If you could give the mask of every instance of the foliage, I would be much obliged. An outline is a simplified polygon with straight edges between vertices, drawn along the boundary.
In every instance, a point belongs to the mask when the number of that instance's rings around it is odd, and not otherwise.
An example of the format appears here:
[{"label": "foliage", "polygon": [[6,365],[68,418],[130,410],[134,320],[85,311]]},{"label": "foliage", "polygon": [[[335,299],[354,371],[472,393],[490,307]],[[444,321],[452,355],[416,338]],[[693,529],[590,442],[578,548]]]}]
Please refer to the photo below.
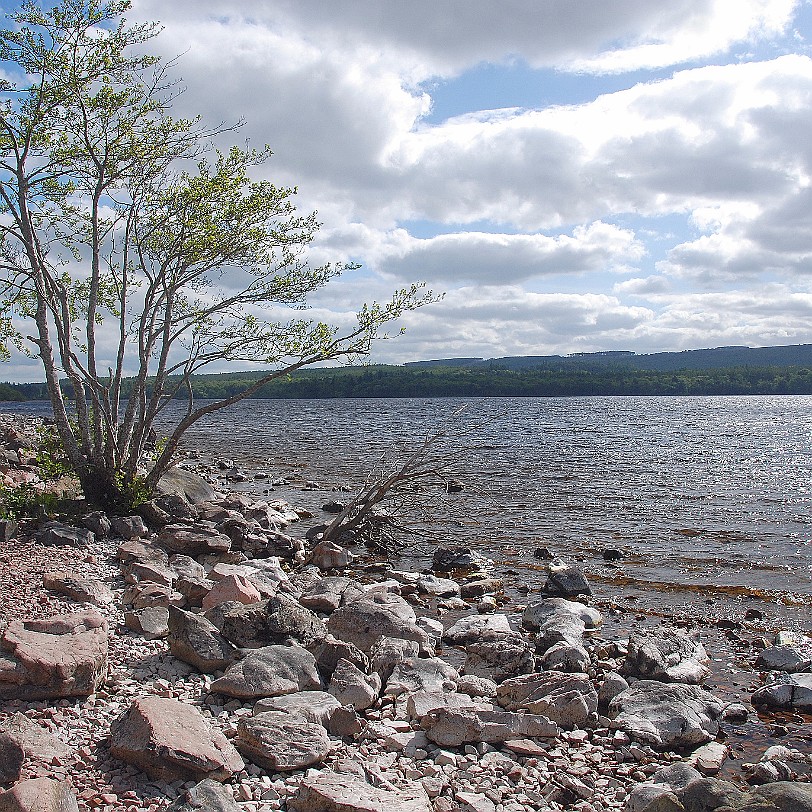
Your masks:
[{"label": "foliage", "polygon": [[25,518],[38,518],[43,515],[51,515],[56,511],[59,500],[58,496],[51,492],[41,490],[29,483],[25,483],[15,486],[0,486],[0,518],[17,520]]},{"label": "foliage", "polygon": [[[258,391],[265,383],[317,361],[364,357],[385,323],[435,298],[416,285],[396,292],[389,303],[364,305],[346,330],[303,317],[309,295],[352,265],[309,266],[304,253],[319,228],[314,214],[298,215],[293,200],[297,190],[254,179],[271,157],[269,148],[210,151],[209,140],[226,129],[208,129],[198,120],[174,119],[170,112],[178,89],[169,76],[171,65],[140,51],[159,30],[154,22],[129,26],[121,15],[130,7],[128,0],[65,0],[48,11],[29,1],[10,16],[14,25],[0,34],[0,56],[11,79],[0,82],[0,346],[27,351],[42,361],[56,426],[68,458],[89,500],[111,507],[120,503],[129,489],[150,491],[172,461],[182,434],[199,419]],[[212,403],[197,405],[190,377],[213,362],[260,362],[267,368],[258,379]],[[153,427],[172,398],[184,396],[186,409],[157,455],[147,458]]]}]

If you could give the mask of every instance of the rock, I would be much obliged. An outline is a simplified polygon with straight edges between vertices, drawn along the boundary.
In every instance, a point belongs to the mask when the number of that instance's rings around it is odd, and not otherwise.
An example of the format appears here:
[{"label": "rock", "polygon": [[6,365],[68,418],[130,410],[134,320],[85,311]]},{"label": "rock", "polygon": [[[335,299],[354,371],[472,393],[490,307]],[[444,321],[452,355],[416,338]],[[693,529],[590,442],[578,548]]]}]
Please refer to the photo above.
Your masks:
[{"label": "rock", "polygon": [[697,638],[672,629],[661,628],[654,631],[636,631],[629,636],[628,653],[619,673],[625,676],[633,676],[643,679],[685,683],[695,685],[700,683],[710,672],[706,664],[709,658],[702,644]]},{"label": "rock", "polygon": [[301,717],[281,711],[268,711],[249,717],[240,717],[235,744],[241,754],[258,766],[272,772],[283,772],[305,768],[322,761],[331,750],[331,742],[323,725],[307,722]]},{"label": "rock", "polygon": [[[239,648],[260,648],[268,644],[267,625],[267,601],[250,604],[226,603],[206,611],[206,617],[216,625],[227,639]],[[219,620],[214,618],[219,615]]]},{"label": "rock", "polygon": [[72,789],[68,783],[50,778],[43,777],[21,781],[6,792],[0,792],[0,812],[79,812],[78,801]]},{"label": "rock", "polygon": [[473,570],[484,570],[493,563],[479,552],[467,547],[458,546],[456,547],[440,547],[434,551],[432,563],[432,570],[439,572],[445,572]]},{"label": "rock", "polygon": [[600,707],[607,707],[614,698],[628,688],[629,684],[623,676],[615,672],[609,672],[605,677],[598,692],[598,699]]},{"label": "rock", "polygon": [[[778,812],[812,812],[812,784],[782,781],[758,787],[753,791],[752,796],[755,802],[761,801],[773,805]],[[751,812],[747,807],[743,807],[743,812]]]},{"label": "rock", "polygon": [[245,604],[251,604],[260,602],[262,597],[256,587],[252,584],[242,575],[234,574],[223,578],[215,583],[213,587],[202,600],[202,608],[205,610],[229,601]]},{"label": "rock", "polygon": [[380,675],[382,683],[386,684],[396,665],[410,659],[418,656],[420,648],[417,641],[394,638],[382,637],[373,646],[369,655],[371,669]]},{"label": "rock", "polygon": [[433,812],[433,807],[421,784],[413,783],[404,789],[386,789],[370,785],[357,775],[324,771],[311,776],[304,777],[295,794],[288,802],[287,807],[290,812],[396,812]]},{"label": "rock", "polygon": [[560,732],[557,725],[544,716],[474,708],[446,708],[436,709],[422,718],[421,724],[430,740],[444,747],[458,747],[464,744],[473,742],[502,743],[513,739],[526,738],[555,738]]},{"label": "rock", "polygon": [[[337,639],[328,634],[324,639],[309,647],[316,660],[317,667],[325,682],[328,683],[332,676],[338,663],[342,659],[346,659],[362,671],[367,672],[369,665],[369,660],[366,655],[351,643]],[[417,647],[415,643],[415,654]]]},{"label": "rock", "polygon": [[182,578],[189,578],[202,579],[206,578],[206,572],[204,567],[195,559],[187,555],[177,553],[170,556],[168,562],[169,567],[177,579]]},{"label": "rock", "polygon": [[703,744],[715,738],[719,728],[718,721],[724,707],[721,701],[698,686],[663,683],[651,680],[639,680],[613,699],[609,706],[609,715],[613,718],[612,727],[623,730],[631,737],[660,749],[691,747]]},{"label": "rock", "polygon": [[300,715],[309,722],[320,725],[329,729],[331,719],[336,710],[341,707],[341,703],[330,693],[323,691],[303,691],[259,700],[252,709],[255,715],[269,711],[281,711],[294,715]]},{"label": "rock", "polygon": [[188,605],[192,606],[201,607],[203,600],[215,585],[213,581],[205,578],[186,577],[182,576],[175,581],[174,586],[177,592],[184,597]]},{"label": "rock", "polygon": [[194,557],[208,553],[228,552],[231,547],[231,541],[228,537],[207,525],[198,523],[190,525],[180,524],[164,526],[158,537],[158,543],[172,552],[181,553]]},{"label": "rock", "polygon": [[68,614],[45,619],[11,621],[0,638],[0,699],[14,699],[31,700],[91,695],[103,684],[107,674],[108,636],[107,622],[96,610]]},{"label": "rock", "polygon": [[112,524],[105,512],[99,510],[93,511],[81,517],[80,521],[83,527],[93,532],[97,538],[104,538],[108,536],[112,529]]},{"label": "rock", "polygon": [[462,812],[496,812],[496,806],[492,800],[485,795],[477,793],[463,792],[456,792],[455,799],[460,806]]},{"label": "rock", "polygon": [[582,647],[586,630],[584,624],[578,619],[574,617],[557,617],[543,622],[536,634],[535,645],[536,651],[541,654],[561,642],[573,647]]},{"label": "rock", "polygon": [[507,616],[503,614],[484,615],[472,615],[461,618],[445,631],[443,635],[443,641],[448,644],[462,646],[485,639],[494,639],[502,636],[515,634],[509,623]]},{"label": "rock", "polygon": [[179,592],[174,591],[171,587],[151,582],[146,582],[128,587],[124,592],[121,598],[122,605],[131,606],[135,609],[141,609],[151,607],[157,607],[182,606],[185,601],[184,596]]},{"label": "rock", "polygon": [[66,546],[82,548],[87,547],[95,541],[95,537],[92,531],[82,528],[78,528],[52,521],[44,524],[36,535],[42,545],[51,546]]},{"label": "rock", "polygon": [[414,611],[405,600],[399,596],[376,589],[337,609],[327,621],[327,629],[337,638],[351,642],[364,652],[368,652],[381,637],[390,637],[416,641],[424,648],[428,646],[429,639],[427,633],[416,625],[416,617]]},{"label": "rock", "polygon": [[391,674],[387,680],[384,693],[388,696],[397,696],[404,693],[411,693],[419,691],[432,692],[455,691],[459,675],[457,671],[441,659],[436,658],[410,658],[396,664]]},{"label": "rock", "polygon": [[682,788],[674,791],[678,798],[686,809],[709,810],[715,810],[721,807],[730,807],[739,810],[747,798],[746,793],[732,783],[713,778],[701,778],[690,782]]},{"label": "rock", "polygon": [[420,719],[435,710],[442,708],[454,708],[471,707],[475,704],[468,695],[444,691],[419,691],[408,696],[407,703],[407,714],[410,719]]},{"label": "rock", "polygon": [[169,611],[168,607],[148,607],[143,609],[128,611],[124,613],[124,623],[127,628],[139,634],[149,640],[165,638],[169,633],[168,623]]},{"label": "rock", "polygon": [[714,775],[718,773],[721,769],[730,752],[730,748],[723,743],[714,741],[701,746],[694,751],[690,757],[690,763],[694,764],[700,773],[707,776]]},{"label": "rock", "polygon": [[112,755],[143,770],[153,779],[162,781],[211,779],[225,781],[244,768],[244,763],[235,749],[218,729],[213,729],[194,706],[172,699],[149,696],[135,698],[129,709],[111,724],[110,750]]},{"label": "rock", "polygon": [[192,787],[184,790],[178,798],[167,808],[167,812],[240,812],[241,808],[236,802],[230,789],[222,784],[210,779],[205,779]]},{"label": "rock", "polygon": [[562,641],[552,646],[545,651],[541,659],[541,666],[544,670],[577,673],[585,673],[589,670],[591,663],[589,655],[583,647]]},{"label": "rock", "polygon": [[425,594],[436,597],[454,597],[460,595],[460,587],[458,583],[450,579],[442,578],[427,574],[423,574],[418,578],[416,583],[417,591],[421,594]]},{"label": "rock", "polygon": [[363,722],[357,712],[352,707],[340,707],[335,710],[331,717],[328,729],[331,735],[341,738],[348,737],[353,737],[359,735],[363,729]]},{"label": "rock", "polygon": [[125,578],[128,583],[140,583],[146,581],[166,586],[171,587],[177,576],[174,570],[168,566],[164,566],[155,562],[147,562],[133,561],[122,569]]},{"label": "rock", "polygon": [[[756,690],[752,696],[752,705],[757,706],[762,705],[786,709],[795,709],[799,710],[812,709],[812,673],[804,674],[780,674],[771,682]],[[3,676],[0,672],[0,680]]]},{"label": "rock", "polygon": [[175,466],[164,473],[157,484],[157,490],[162,494],[179,496],[184,500],[192,505],[199,505],[206,502],[213,502],[216,498],[216,492],[206,481],[194,473]]},{"label": "rock", "polygon": [[812,638],[802,635],[784,631],[777,634],[773,645],[762,650],[759,654],[756,661],[756,667],[766,670],[792,673],[812,670]]},{"label": "rock", "polygon": [[0,730],[0,784],[8,784],[18,781],[21,775],[22,766],[26,758],[25,750],[22,744],[3,730]]},{"label": "rock", "polygon": [[214,681],[211,686],[211,691],[242,699],[257,699],[308,690],[320,690],[322,686],[313,656],[306,650],[297,646],[280,646],[276,645],[260,648],[252,651],[242,660],[231,665],[222,677]]},{"label": "rock", "polygon": [[587,675],[552,672],[542,672],[529,674],[504,681],[497,689],[497,700],[500,706],[510,711],[526,710],[531,713],[545,716],[565,728],[583,727],[591,716],[596,713],[598,704],[597,693]]},{"label": "rock", "polygon": [[120,544],[118,548],[116,558],[121,564],[129,564],[136,562],[155,565],[165,569],[169,569],[169,556],[167,552],[153,543],[141,540],[134,539]]},{"label": "rock", "polygon": [[111,518],[112,529],[116,535],[125,539],[129,539],[145,537],[150,533],[142,517],[137,515],[124,517],[120,516],[115,516]]},{"label": "rock", "polygon": [[335,697],[341,705],[351,705],[357,710],[361,711],[371,706],[378,698],[381,688],[381,680],[377,673],[368,676],[347,660],[340,660],[333,674],[329,687],[329,693]]},{"label": "rock", "polygon": [[182,496],[174,493],[168,493],[157,496],[153,499],[138,506],[137,510],[139,515],[144,519],[149,526],[159,528],[168,524],[190,522],[196,521],[200,516],[198,509]]},{"label": "rock", "polygon": [[313,548],[311,554],[311,563],[319,569],[323,571],[345,568],[352,563],[353,557],[351,553],[345,548],[332,542],[324,540],[316,544]]},{"label": "rock", "polygon": [[331,613],[344,603],[360,596],[363,591],[352,579],[343,577],[326,577],[320,579],[308,589],[302,593],[298,600],[301,605],[308,609],[318,612]]},{"label": "rock", "polygon": [[464,582],[460,587],[460,596],[464,599],[471,599],[494,593],[499,593],[503,591],[504,586],[502,580],[497,578],[477,578],[477,579]]},{"label": "rock", "polygon": [[567,622],[575,620],[583,624],[584,629],[590,631],[598,629],[604,623],[601,613],[597,610],[581,603],[561,598],[551,597],[528,604],[522,615],[522,625],[532,631],[536,631],[544,624],[552,620]]},{"label": "rock", "polygon": [[531,646],[521,635],[515,633],[492,640],[486,639],[480,642],[472,643],[466,647],[466,658],[463,668],[465,674],[491,679],[497,683],[510,678],[535,671],[535,663]]},{"label": "rock", "polygon": [[[26,759],[48,765],[57,760],[64,763],[71,755],[74,750],[54,734],[45,729],[22,713],[17,712],[0,722],[0,733],[18,745],[24,751]],[[0,766],[4,760],[0,758]]]},{"label": "rock", "polygon": [[204,617],[172,606],[169,610],[168,631],[168,642],[171,653],[177,658],[193,666],[203,674],[225,669],[239,658],[239,651],[219,631],[216,626]]},{"label": "rock", "polygon": [[269,644],[286,644],[294,642],[306,647],[312,646],[325,638],[327,634],[327,628],[317,615],[287,595],[280,593],[266,601],[266,628],[265,635]]},{"label": "rock", "polygon": [[97,580],[78,576],[71,573],[51,571],[43,574],[43,586],[47,589],[66,596],[77,601],[90,603],[102,606],[107,605],[113,602],[113,595],[109,587]]},{"label": "rock", "polygon": [[564,564],[557,565],[553,562],[549,568],[548,577],[542,588],[542,593],[548,596],[565,598],[576,597],[580,595],[592,595],[591,589],[583,572],[576,567]]},{"label": "rock", "polygon": [[472,675],[461,675],[457,684],[457,691],[465,694],[471,697],[495,697],[497,693],[497,683],[492,680]]}]

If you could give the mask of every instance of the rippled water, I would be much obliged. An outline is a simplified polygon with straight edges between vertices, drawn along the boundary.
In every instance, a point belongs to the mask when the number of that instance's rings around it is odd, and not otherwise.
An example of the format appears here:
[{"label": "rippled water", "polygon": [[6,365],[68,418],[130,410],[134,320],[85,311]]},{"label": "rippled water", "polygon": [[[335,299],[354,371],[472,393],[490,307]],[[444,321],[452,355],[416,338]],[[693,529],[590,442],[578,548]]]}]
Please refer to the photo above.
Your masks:
[{"label": "rippled water", "polygon": [[[681,397],[643,397],[443,399],[248,400],[193,427],[187,445],[276,477],[295,474],[320,483],[323,492],[342,484],[358,486],[381,455],[415,448],[428,433],[444,426],[461,433],[454,447],[476,446],[460,453],[459,476],[467,485],[463,493],[442,498],[430,523],[431,538],[477,544],[498,560],[535,577],[533,550],[542,544],[561,556],[579,561],[594,578],[620,589],[653,587],[730,594],[763,594],[767,597],[795,596],[801,604],[812,604],[812,396]],[[606,566],[600,554],[606,546],[621,551],[619,566]],[[295,501],[317,507],[324,493],[297,492]],[[432,544],[417,544],[414,555],[428,555]],[[452,417],[462,405],[468,407],[460,417]]]}]

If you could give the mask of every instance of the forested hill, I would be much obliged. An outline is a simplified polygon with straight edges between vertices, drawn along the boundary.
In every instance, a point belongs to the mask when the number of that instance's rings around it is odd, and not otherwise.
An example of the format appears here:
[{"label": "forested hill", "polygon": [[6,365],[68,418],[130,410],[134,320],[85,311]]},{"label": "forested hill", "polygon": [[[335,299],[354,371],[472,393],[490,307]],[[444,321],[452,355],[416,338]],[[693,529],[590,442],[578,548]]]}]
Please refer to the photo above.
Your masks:
[{"label": "forested hill", "polygon": [[[291,377],[270,383],[255,396],[265,398],[393,397],[450,396],[706,395],[715,394],[812,394],[812,345],[761,348],[733,347],[643,355],[621,352],[594,353],[565,356],[531,356],[494,359],[462,358],[415,362],[399,366],[379,365],[301,370]],[[192,387],[198,397],[220,398],[233,394],[260,375],[256,371],[195,376]],[[46,396],[44,384],[0,384],[0,400],[42,399]]]}]

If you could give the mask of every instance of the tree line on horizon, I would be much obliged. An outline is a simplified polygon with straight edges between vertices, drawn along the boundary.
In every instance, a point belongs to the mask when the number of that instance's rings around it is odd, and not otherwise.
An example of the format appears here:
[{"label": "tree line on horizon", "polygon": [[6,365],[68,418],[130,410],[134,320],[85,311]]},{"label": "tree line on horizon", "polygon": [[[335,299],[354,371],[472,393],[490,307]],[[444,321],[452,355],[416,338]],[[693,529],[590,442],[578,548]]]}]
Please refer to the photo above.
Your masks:
[{"label": "tree line on horizon", "polygon": [[[372,365],[303,370],[262,386],[252,397],[259,399],[397,397],[549,397],[608,395],[725,395],[780,394],[812,394],[812,368],[805,366],[738,366],[721,368],[666,370],[641,369],[625,365],[586,364],[581,363],[518,369],[497,366],[403,366]],[[241,372],[192,376],[192,387],[195,398],[220,399],[243,390],[248,382],[259,379],[262,373]],[[46,384],[0,383],[0,400],[15,401],[48,399]],[[128,386],[124,380],[123,391],[126,397]]]}]

